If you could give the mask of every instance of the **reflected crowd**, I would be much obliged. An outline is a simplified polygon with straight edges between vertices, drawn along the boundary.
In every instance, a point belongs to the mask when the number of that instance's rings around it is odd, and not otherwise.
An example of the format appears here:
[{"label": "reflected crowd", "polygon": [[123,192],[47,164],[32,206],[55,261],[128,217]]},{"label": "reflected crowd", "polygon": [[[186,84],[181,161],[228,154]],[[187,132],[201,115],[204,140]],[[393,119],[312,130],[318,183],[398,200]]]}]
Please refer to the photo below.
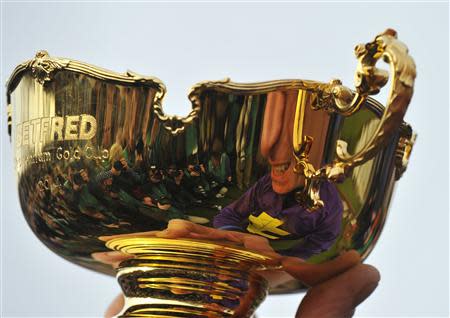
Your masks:
[{"label": "reflected crowd", "polygon": [[229,158],[226,153],[212,153],[208,162],[199,162],[197,155],[191,155],[184,167],[171,162],[164,167],[160,167],[145,159],[143,140],[138,140],[133,153],[117,143],[113,144],[109,151],[109,158],[102,160],[98,158],[94,160],[82,157],[78,160],[62,160],[51,166],[45,165],[34,165],[24,174],[19,188],[29,193],[20,198],[28,198],[27,202],[21,202],[25,209],[30,226],[41,239],[59,252],[71,257],[75,255],[88,258],[91,252],[105,246],[98,240],[98,236],[140,231],[163,230],[171,219],[185,219],[198,224],[209,224],[211,219],[205,211],[211,211],[211,216],[221,210],[220,199],[227,199],[227,194],[232,182],[232,177]]}]

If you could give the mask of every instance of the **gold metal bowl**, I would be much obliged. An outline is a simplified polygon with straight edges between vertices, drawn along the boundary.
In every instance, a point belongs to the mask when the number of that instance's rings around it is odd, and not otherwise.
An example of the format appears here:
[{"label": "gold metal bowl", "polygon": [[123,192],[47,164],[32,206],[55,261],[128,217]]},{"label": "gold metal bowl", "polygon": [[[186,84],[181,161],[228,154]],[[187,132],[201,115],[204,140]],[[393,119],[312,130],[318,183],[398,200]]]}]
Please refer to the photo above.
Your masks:
[{"label": "gold metal bowl", "polygon": [[[193,110],[184,118],[163,114],[162,103],[166,90],[159,78],[141,76],[131,72],[122,75],[69,59],[51,57],[44,51],[38,52],[35,58],[17,66],[7,85],[8,125],[13,144],[21,206],[27,222],[40,240],[54,252],[72,262],[103,273],[117,275],[128,301],[121,316],[174,317],[248,317],[265,297],[268,286],[260,271],[278,269],[277,255],[300,257],[311,263],[319,263],[333,258],[345,250],[356,249],[364,259],[373,248],[382,230],[395,183],[406,169],[415,137],[410,126],[402,121],[414,89],[415,66],[404,45],[397,40],[395,31],[387,30],[373,41],[355,48],[358,61],[355,90],[347,89],[338,79],[326,83],[293,79],[244,84],[227,80],[202,82],[193,86],[188,96]],[[384,59],[391,66],[391,86],[386,108],[368,95],[376,94],[387,83],[388,73],[375,67],[378,59]],[[300,281],[272,287],[271,292],[281,293],[301,288]]]}]

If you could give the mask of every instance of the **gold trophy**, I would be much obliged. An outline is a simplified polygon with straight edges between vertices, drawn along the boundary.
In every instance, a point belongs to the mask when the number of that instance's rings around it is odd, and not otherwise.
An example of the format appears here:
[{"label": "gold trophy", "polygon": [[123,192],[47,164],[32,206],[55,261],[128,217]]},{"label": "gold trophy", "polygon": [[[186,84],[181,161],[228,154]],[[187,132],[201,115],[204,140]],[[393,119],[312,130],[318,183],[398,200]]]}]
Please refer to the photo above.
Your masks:
[{"label": "gold trophy", "polygon": [[[406,169],[415,138],[412,128],[402,120],[412,96],[415,76],[415,64],[393,30],[387,30],[368,43],[356,46],[355,52],[358,62],[353,91],[336,79],[327,83],[295,79],[242,84],[226,80],[200,82],[192,87],[188,95],[193,110],[185,117],[168,116],[161,109],[166,88],[159,79],[130,72],[119,74],[70,59],[50,57],[46,51],[41,51],[31,60],[17,66],[7,84],[8,129],[13,145],[20,201],[25,218],[36,236],[55,253],[78,265],[117,277],[125,296],[125,305],[118,317],[250,317],[268,293],[285,293],[305,288],[300,281],[287,281],[274,286],[264,273],[280,270],[279,256],[299,257],[314,265],[330,260],[346,250],[356,249],[364,260],[373,249],[384,225],[394,185]],[[376,94],[388,81],[389,73],[375,66],[381,58],[390,65],[390,92],[385,106],[369,96]]]}]

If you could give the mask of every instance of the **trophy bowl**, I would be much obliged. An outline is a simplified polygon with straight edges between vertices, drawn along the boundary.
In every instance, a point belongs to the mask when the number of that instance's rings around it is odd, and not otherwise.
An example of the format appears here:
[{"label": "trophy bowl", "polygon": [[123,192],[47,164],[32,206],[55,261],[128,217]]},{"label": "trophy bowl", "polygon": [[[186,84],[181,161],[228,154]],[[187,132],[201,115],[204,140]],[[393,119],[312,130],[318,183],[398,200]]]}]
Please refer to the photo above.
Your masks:
[{"label": "trophy bowl", "polygon": [[[286,293],[304,288],[308,283],[292,280],[275,283],[265,273],[280,270],[279,256],[297,257],[313,265],[333,259],[344,251],[355,249],[364,260],[374,247],[384,225],[394,185],[406,169],[415,138],[412,128],[402,120],[414,91],[415,65],[406,48],[397,38],[396,32],[389,29],[370,42],[356,46],[357,65],[354,90],[347,88],[337,79],[327,83],[295,79],[250,83],[236,83],[229,80],[199,82],[187,94],[193,108],[186,117],[168,116],[161,110],[166,88],[159,79],[130,72],[119,74],[70,59],[52,57],[42,50],[31,60],[17,66],[7,83],[8,127],[13,145],[20,201],[24,216],[35,235],[51,250],[71,262],[96,271],[117,276],[125,296],[125,306],[119,317],[250,317],[267,293]],[[390,92],[385,106],[369,96],[377,93],[388,81],[389,73],[375,66],[380,58],[390,65]]]}]

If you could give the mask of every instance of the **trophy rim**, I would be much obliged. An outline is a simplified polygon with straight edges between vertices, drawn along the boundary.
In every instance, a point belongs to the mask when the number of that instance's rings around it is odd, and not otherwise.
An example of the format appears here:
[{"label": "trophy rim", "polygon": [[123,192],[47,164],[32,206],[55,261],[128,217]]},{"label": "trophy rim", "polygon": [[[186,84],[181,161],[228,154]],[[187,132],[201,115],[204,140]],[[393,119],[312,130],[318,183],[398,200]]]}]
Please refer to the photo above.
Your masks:
[{"label": "trophy rim", "polygon": [[224,242],[216,243],[213,241],[207,241],[198,239],[186,238],[175,238],[147,237],[136,235],[119,237],[108,240],[105,244],[109,249],[119,251],[126,254],[135,256],[151,254],[154,251],[162,251],[169,254],[173,252],[191,253],[209,255],[213,255],[217,253],[223,253],[228,255],[232,259],[256,265],[262,269],[267,266],[273,269],[279,268],[278,260],[273,256],[262,253],[256,253],[237,245]]},{"label": "trophy rim", "polygon": [[[176,121],[187,124],[198,118],[198,114],[201,106],[198,102],[201,93],[207,90],[214,90],[224,93],[230,93],[246,95],[267,93],[279,89],[324,90],[341,81],[333,80],[327,83],[312,80],[294,79],[285,79],[250,82],[234,82],[228,77],[221,80],[209,80],[197,82],[190,87],[187,96],[191,103],[192,109],[187,115],[183,116],[166,114],[163,109],[163,100],[167,92],[166,84],[157,77],[142,75],[131,70],[121,73],[70,58],[56,57],[50,56],[47,51],[41,50],[36,53],[35,57],[18,65],[8,79],[6,85],[7,104],[10,105],[10,96],[26,73],[31,71],[32,76],[43,85],[53,80],[54,75],[59,71],[69,71],[88,76],[111,83],[124,85],[152,87],[157,90],[154,99],[154,112],[161,121],[165,124],[166,128],[174,134],[184,130],[184,126],[175,128],[170,127],[170,122]],[[378,116],[382,116],[386,106],[368,95],[365,100]],[[410,125],[403,120],[400,130],[405,132],[411,130]]]}]

